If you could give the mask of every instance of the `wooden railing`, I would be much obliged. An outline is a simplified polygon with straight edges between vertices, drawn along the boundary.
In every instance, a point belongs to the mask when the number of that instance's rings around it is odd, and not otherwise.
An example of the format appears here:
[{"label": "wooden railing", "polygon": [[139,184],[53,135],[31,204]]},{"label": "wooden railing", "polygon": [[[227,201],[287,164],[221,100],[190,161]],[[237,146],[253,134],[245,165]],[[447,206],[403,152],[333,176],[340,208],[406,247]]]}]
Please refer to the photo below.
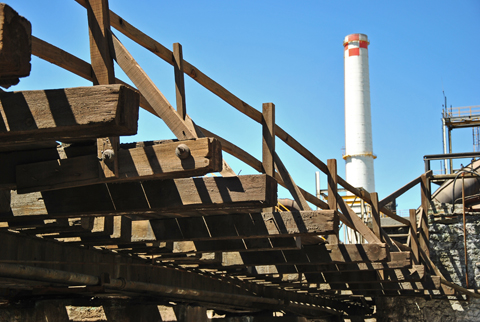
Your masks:
[{"label": "wooden railing", "polygon": [[[392,240],[381,227],[380,220],[373,220],[373,232],[365,224],[339,195],[337,189],[337,184],[375,208],[375,216],[382,213],[413,229],[414,225],[411,220],[397,215],[384,206],[418,184],[421,184],[423,214],[427,214],[430,195],[427,181],[429,174],[424,174],[382,200],[378,200],[378,195],[354,187],[336,174],[336,160],[329,160],[327,165],[274,122],[275,107],[269,103],[263,113],[257,110],[230,92],[183,58],[181,44],[174,44],[173,52],[108,9],[108,2],[103,0],[90,1],[90,5],[84,0],[75,0],[92,12],[91,4],[95,2],[96,10],[103,12],[103,16],[95,15],[97,24],[104,27],[105,34],[92,35],[93,39],[102,38],[106,41],[111,41],[114,53],[110,53],[134,84],[141,95],[140,106],[151,113],[161,118],[179,139],[188,139],[206,136],[219,138],[223,150],[260,172],[270,174],[282,185],[288,189],[299,206],[306,210],[310,208],[308,202],[322,209],[337,209],[340,220],[348,227],[358,232],[370,243],[387,243],[393,251],[411,251],[409,247]],[[262,162],[234,144],[208,130],[195,125],[188,115],[184,99],[185,95],[183,76],[185,74],[246,116],[263,125],[264,148]],[[110,26],[153,53],[166,62],[174,66],[177,97],[177,109],[176,111],[126,49],[110,30]],[[277,137],[326,175],[329,183],[329,197],[326,203],[295,184],[274,148],[274,137]],[[108,73],[114,67],[104,66],[104,72],[109,76],[102,81],[98,79],[99,67],[94,64],[95,59],[92,53],[92,65],[40,39],[32,37],[32,53],[41,58],[95,83],[103,82],[126,84]],[[424,241],[419,241],[421,247],[428,253],[428,229],[421,231]],[[226,163],[222,175],[234,175]],[[100,50],[99,57],[107,51],[108,46]],[[421,220],[422,225],[418,228],[425,228]]]}]

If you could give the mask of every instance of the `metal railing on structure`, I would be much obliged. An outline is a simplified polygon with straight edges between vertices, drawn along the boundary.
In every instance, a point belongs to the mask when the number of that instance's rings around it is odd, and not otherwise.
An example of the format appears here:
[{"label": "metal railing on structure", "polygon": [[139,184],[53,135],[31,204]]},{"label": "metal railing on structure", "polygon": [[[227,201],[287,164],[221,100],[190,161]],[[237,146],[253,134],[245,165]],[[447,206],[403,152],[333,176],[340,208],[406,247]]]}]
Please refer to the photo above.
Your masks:
[{"label": "metal railing on structure", "polygon": [[444,117],[461,117],[476,116],[480,116],[480,105],[474,105],[476,106],[455,107],[446,108],[444,112]]}]

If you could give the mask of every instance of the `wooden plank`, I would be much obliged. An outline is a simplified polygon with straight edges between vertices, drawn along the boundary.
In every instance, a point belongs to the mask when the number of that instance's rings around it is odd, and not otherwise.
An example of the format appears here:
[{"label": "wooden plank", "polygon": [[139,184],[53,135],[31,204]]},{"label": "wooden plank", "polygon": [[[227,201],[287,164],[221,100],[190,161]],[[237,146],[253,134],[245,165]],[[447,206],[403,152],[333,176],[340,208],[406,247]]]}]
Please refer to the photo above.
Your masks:
[{"label": "wooden plank", "polygon": [[0,86],[7,88],[18,83],[20,77],[25,77],[30,74],[31,66],[30,62],[31,58],[31,25],[29,21],[20,15],[7,4],[1,3],[0,6]]},{"label": "wooden plank", "polygon": [[[16,179],[17,183],[17,188],[20,193],[75,187],[106,182],[119,182],[158,179],[168,179],[204,175],[211,172],[222,171],[222,159],[220,142],[211,138],[202,138],[200,139],[177,142],[164,142],[157,144],[150,144],[133,148],[121,148],[117,151],[118,165],[117,177],[109,177],[99,176],[98,169],[101,163],[96,156],[92,154],[65,159],[18,165],[16,169],[17,173]],[[182,160],[176,153],[180,145],[188,148],[188,155]]]},{"label": "wooden plank", "polygon": [[72,139],[101,137],[109,134],[128,135],[136,134],[138,114],[138,94],[124,86],[118,85],[83,87],[51,90],[9,92],[0,93],[0,107],[3,117],[0,123],[0,137],[2,141],[1,145],[14,145],[20,142],[34,142],[47,139],[52,139],[67,142]]},{"label": "wooden plank", "polygon": [[186,102],[185,89],[183,67],[183,50],[181,44],[177,43],[173,43],[173,61],[175,81],[176,95],[176,100],[177,112],[184,121],[187,115],[186,110]]},{"label": "wooden plank", "polygon": [[[51,218],[60,217],[76,217],[106,215],[133,214],[150,217],[156,217],[160,214],[168,214],[175,215],[179,214],[192,215],[223,213],[233,210],[237,212],[254,212],[266,206],[276,204],[276,183],[273,178],[265,175],[254,176],[190,178],[169,180],[151,180],[140,182],[130,182],[102,184],[59,190],[41,192],[41,200],[37,200],[36,213],[42,215],[47,215]],[[33,213],[27,209],[22,209],[25,201],[17,195],[16,206],[12,208],[14,217],[17,211],[25,216]],[[60,204],[58,200],[64,200]]]}]

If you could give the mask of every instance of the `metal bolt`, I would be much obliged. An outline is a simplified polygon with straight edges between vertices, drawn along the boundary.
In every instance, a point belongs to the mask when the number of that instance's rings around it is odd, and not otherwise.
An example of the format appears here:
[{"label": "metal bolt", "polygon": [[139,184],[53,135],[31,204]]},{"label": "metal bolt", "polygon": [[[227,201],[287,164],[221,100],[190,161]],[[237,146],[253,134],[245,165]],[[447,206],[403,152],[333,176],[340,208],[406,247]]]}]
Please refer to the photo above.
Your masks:
[{"label": "metal bolt", "polygon": [[184,144],[179,144],[176,148],[175,153],[177,156],[178,157],[183,160],[184,159],[188,158],[190,155],[190,150],[188,146]]},{"label": "metal bolt", "polygon": [[113,150],[112,149],[108,149],[102,152],[102,160],[112,160],[115,154]]}]

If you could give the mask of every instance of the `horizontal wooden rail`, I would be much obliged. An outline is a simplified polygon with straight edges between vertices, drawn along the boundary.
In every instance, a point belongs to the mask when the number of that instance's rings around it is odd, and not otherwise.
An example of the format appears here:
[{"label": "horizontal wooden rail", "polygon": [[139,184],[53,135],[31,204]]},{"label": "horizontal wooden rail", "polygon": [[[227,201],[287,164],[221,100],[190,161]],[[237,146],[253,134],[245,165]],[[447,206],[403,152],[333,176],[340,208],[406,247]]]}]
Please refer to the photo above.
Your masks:
[{"label": "horizontal wooden rail", "polygon": [[413,187],[421,182],[421,176],[419,176],[399,189],[383,199],[379,202],[379,206],[382,207],[386,206],[389,203],[393,201],[400,196],[409,190]]}]

